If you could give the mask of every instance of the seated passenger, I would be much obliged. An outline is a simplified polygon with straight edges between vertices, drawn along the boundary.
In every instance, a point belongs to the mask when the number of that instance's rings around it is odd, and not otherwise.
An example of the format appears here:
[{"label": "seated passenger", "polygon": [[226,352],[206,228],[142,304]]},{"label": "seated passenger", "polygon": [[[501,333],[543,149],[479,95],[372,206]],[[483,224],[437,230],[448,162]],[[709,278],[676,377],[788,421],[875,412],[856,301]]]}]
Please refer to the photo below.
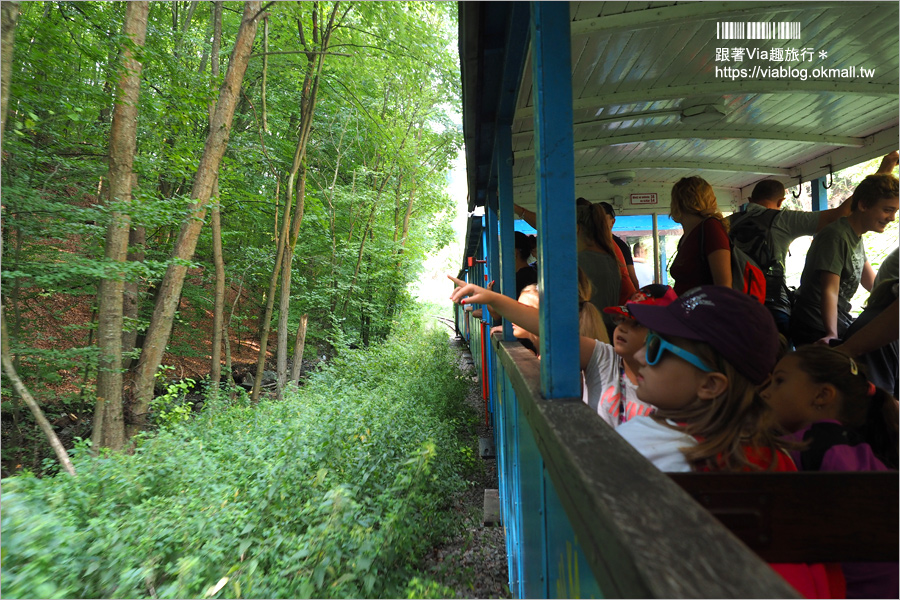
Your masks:
[{"label": "seated passenger", "polygon": [[700,177],[688,177],[680,180],[672,187],[670,213],[671,218],[682,225],[684,233],[678,243],[678,252],[671,264],[670,273],[675,281],[673,288],[679,296],[698,286],[714,284],[731,288],[732,283],[731,262],[731,245],[727,231],[727,222],[718,208],[715,194],[710,184]]},{"label": "seated passenger", "polygon": [[[649,329],[645,346],[636,354],[639,364],[637,395],[639,399],[658,408],[654,415],[634,418],[620,426],[617,431],[643,455],[662,471],[797,471],[771,423],[772,411],[756,393],[756,386],[764,382],[774,365],[779,346],[777,329],[769,311],[749,295],[722,286],[712,285],[693,289],[666,307],[633,304],[629,309],[635,319]],[[798,591],[810,598],[843,597],[843,578],[838,569],[821,564],[779,564],[770,565]]]},{"label": "seated passenger", "polygon": [[850,301],[861,283],[864,288],[871,291],[875,274],[866,258],[862,237],[867,231],[883,232],[888,223],[894,220],[898,207],[898,179],[892,175],[881,174],[867,176],[854,192],[851,207],[851,214],[826,227],[814,237],[808,252],[791,318],[791,336],[797,346],[816,342],[826,344],[843,337],[852,321]]},{"label": "seated passenger", "polygon": [[[888,393],[874,386],[853,359],[826,346],[808,345],[783,358],[776,367],[769,383],[760,394],[772,408],[780,425],[791,433],[786,439],[806,444],[791,453],[798,470],[819,471],[884,471],[897,466],[897,439],[898,418],[896,402]],[[856,563],[842,563],[849,598],[896,598],[900,579],[897,563]]]},{"label": "seated passenger", "polygon": [[[593,287],[592,304],[600,311],[609,306],[620,305],[627,301],[636,290],[628,272],[623,254],[613,241],[610,227],[602,209],[583,198],[578,198],[576,215],[577,231],[578,264],[586,273]],[[536,213],[514,204],[515,214],[536,228]],[[609,333],[613,328],[611,321],[604,318]]]},{"label": "seated passenger", "polygon": [[[584,372],[585,392],[584,401],[614,428],[621,422],[637,414],[646,414],[652,409],[640,402],[634,394],[634,379],[626,374],[627,382],[620,379],[625,368],[623,357],[632,353],[642,342],[647,331],[628,320],[616,328],[617,341],[613,345],[586,335],[582,329],[579,341],[580,369]],[[487,289],[447,276],[457,285],[450,298],[462,305],[469,303],[484,303],[502,316],[536,337],[539,332],[539,318],[537,309]],[[674,292],[667,286],[656,285],[643,288],[636,296],[635,301],[643,304],[664,305],[674,300]],[[615,307],[629,310],[636,302],[628,302],[625,307]],[[625,310],[619,310],[619,314],[624,316]],[[616,389],[624,389],[624,395]],[[589,304],[585,308],[594,309]]]}]

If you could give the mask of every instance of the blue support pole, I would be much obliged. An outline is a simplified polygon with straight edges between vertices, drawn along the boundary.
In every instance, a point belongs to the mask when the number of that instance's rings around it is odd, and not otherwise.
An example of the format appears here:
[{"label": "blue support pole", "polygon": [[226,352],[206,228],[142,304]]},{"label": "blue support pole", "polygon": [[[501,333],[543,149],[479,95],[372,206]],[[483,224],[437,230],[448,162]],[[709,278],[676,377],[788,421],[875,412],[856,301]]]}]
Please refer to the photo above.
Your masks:
[{"label": "blue support pole", "polygon": [[[495,281],[494,287],[494,291],[499,291],[500,267],[500,235],[499,226],[497,189],[491,189],[488,193],[487,203],[485,209],[487,224],[488,252],[487,260],[488,272],[488,280],[485,285],[492,280]],[[490,324],[493,324],[493,319],[488,316]]]},{"label": "blue support pole", "polygon": [[821,211],[828,210],[827,193],[827,189],[825,188],[826,178],[822,177],[811,181],[812,203],[812,211]]},{"label": "blue support pole", "polygon": [[[516,277],[515,258],[514,205],[512,175],[511,126],[505,123],[498,126],[496,144],[499,202],[500,228],[500,289],[502,293],[515,299],[515,283]],[[511,322],[505,318],[503,325],[504,340],[510,341],[514,339]]]},{"label": "blue support pole", "polygon": [[576,222],[574,178],[573,129],[569,2],[536,1],[531,3],[531,21],[536,175],[541,337],[540,342],[542,393],[546,399],[580,397],[577,288]]}]

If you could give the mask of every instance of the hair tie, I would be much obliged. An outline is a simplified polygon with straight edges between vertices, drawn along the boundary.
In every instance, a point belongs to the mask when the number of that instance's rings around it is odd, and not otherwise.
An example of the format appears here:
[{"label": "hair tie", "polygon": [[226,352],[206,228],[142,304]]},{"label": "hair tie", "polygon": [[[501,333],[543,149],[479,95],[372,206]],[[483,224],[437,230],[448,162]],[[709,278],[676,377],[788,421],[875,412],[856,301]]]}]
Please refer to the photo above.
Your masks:
[{"label": "hair tie", "polygon": [[870,397],[874,396],[876,393],[876,386],[870,381],[866,383],[868,383],[867,390],[867,396]]},{"label": "hair tie", "polygon": [[[852,357],[848,357],[848,359],[850,363],[850,371],[852,375],[858,375],[859,373],[857,365],[853,359]],[[871,395],[873,394],[868,394]]]}]

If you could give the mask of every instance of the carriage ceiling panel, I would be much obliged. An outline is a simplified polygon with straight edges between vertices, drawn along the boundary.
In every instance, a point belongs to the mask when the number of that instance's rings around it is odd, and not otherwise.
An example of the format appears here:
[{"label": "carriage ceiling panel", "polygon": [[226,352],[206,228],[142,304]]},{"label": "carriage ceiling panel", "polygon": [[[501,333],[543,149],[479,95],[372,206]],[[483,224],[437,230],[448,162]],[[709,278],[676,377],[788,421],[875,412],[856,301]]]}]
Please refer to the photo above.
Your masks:
[{"label": "carriage ceiling panel", "polygon": [[[900,73],[897,2],[714,2],[570,2],[576,192],[595,201],[656,188],[668,189],[681,176],[700,174],[716,187],[745,197],[758,180],[771,176],[791,185],[817,177],[885,153],[897,147]],[[530,55],[526,57],[513,118],[514,186],[517,204],[534,207],[533,110]],[[718,22],[801,23],[800,39],[716,39]],[[489,106],[496,101],[489,89],[498,79],[497,69],[482,65],[478,93],[481,129],[465,124],[467,143],[479,134],[492,137],[478,141],[489,146],[494,143]],[[489,19],[491,11],[508,11],[491,2],[460,3],[461,47],[478,19]],[[681,114],[695,106],[719,106],[725,115],[695,124]],[[617,187],[606,182],[609,171],[635,171],[633,184]],[[495,39],[481,39],[477,56],[485,60],[503,44]],[[469,164],[479,170],[469,181],[477,187],[487,185],[486,166]],[[466,111],[473,104],[471,78],[464,73],[464,96]],[[806,50],[799,60],[770,60],[778,50],[783,55]],[[769,69],[782,67],[807,70],[775,78]],[[722,73],[725,67],[748,69],[747,75],[733,79]],[[503,37],[502,25],[480,23],[482,36],[490,28],[496,36]],[[463,55],[463,67],[479,68],[473,57]],[[734,48],[745,48],[741,62],[732,61]],[[847,70],[823,74],[813,71],[818,68]],[[729,49],[729,62],[722,60],[722,49]],[[489,156],[490,148],[482,146],[479,153]],[[873,70],[875,75],[863,74],[861,68]]]}]

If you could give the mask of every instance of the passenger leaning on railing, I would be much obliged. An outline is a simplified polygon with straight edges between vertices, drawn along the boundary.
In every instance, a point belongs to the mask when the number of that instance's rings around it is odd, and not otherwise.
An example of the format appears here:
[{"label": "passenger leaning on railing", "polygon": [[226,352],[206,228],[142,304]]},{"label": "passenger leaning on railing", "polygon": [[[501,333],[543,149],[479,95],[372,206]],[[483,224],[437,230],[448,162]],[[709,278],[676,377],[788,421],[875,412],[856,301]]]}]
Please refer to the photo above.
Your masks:
[{"label": "passenger leaning on railing", "polygon": [[[790,452],[798,469],[804,471],[885,471],[898,466],[898,411],[895,399],[869,381],[861,365],[846,355],[822,345],[807,345],[782,358],[760,396],[772,407],[780,425],[789,433],[787,440],[804,443]],[[900,570],[897,563],[854,562],[841,564],[846,580],[848,598],[896,598],[900,579]]]},{"label": "passenger leaning on railing", "polygon": [[[650,413],[654,408],[638,400],[635,392],[633,355],[635,350],[642,346],[647,331],[625,316],[627,310],[636,303],[629,302],[608,312],[612,314],[618,313],[622,321],[614,331],[615,341],[612,346],[607,340],[591,336],[590,329],[583,328],[584,318],[579,342],[580,366],[584,375],[584,401],[614,428],[632,416]],[[539,319],[536,304],[521,297],[518,302],[489,290],[448,276],[457,286],[450,298],[462,305],[469,303],[483,303],[513,323],[516,337],[530,335],[537,345],[537,335],[539,331]],[[651,285],[644,288],[633,297],[637,303],[664,305],[675,299],[674,291],[664,285]],[[594,307],[582,300],[580,310],[595,311]],[[628,358],[627,367],[622,357]],[[600,329],[598,334],[606,334]],[[523,290],[523,296],[529,289]],[[630,374],[624,373],[627,368]]]},{"label": "passenger leaning on railing", "polygon": [[[776,327],[768,310],[750,296],[717,284],[693,289],[668,305],[629,304],[629,312],[640,324],[648,328],[645,344],[634,356],[639,364],[637,397],[658,409],[653,416],[637,416],[618,427],[618,432],[657,467],[665,471],[749,471],[756,470],[797,471],[775,428],[773,412],[758,395],[756,387],[765,381],[775,365],[780,348]],[[844,597],[844,579],[837,565],[773,564],[773,568],[806,597],[827,598]],[[457,286],[450,299],[463,305],[468,302],[488,304],[505,318],[530,331],[539,332],[538,311],[499,294],[448,276]],[[581,336],[579,344],[582,369],[588,368],[598,342]]]}]

